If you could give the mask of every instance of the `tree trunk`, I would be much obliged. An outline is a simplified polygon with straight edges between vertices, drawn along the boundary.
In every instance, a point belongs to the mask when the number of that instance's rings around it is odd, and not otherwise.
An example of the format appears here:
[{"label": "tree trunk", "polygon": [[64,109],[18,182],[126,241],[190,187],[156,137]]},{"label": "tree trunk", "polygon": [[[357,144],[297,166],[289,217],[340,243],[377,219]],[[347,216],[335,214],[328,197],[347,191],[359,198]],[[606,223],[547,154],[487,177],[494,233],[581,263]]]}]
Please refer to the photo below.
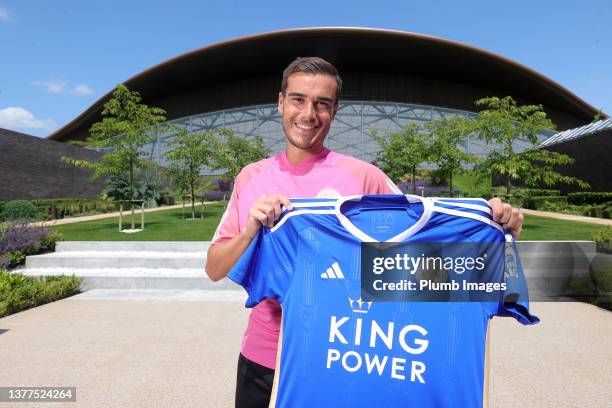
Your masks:
[{"label": "tree trunk", "polygon": [[194,184],[192,181],[191,186],[191,204],[192,220],[195,220],[195,201],[194,188]]},{"label": "tree trunk", "polygon": [[416,165],[413,165],[412,170],[412,186],[413,194],[417,195],[416,194]]},{"label": "tree trunk", "polygon": [[449,177],[449,182],[450,194],[451,198],[454,197],[453,190],[453,174],[454,173],[450,172]]},{"label": "tree trunk", "polygon": [[134,160],[130,159],[130,193],[131,215],[131,230],[135,229],[135,224],[134,199],[134,190],[133,169],[133,161]]},{"label": "tree trunk", "polygon": [[204,220],[204,198],[202,195],[201,200],[201,215],[200,219],[203,220]]}]

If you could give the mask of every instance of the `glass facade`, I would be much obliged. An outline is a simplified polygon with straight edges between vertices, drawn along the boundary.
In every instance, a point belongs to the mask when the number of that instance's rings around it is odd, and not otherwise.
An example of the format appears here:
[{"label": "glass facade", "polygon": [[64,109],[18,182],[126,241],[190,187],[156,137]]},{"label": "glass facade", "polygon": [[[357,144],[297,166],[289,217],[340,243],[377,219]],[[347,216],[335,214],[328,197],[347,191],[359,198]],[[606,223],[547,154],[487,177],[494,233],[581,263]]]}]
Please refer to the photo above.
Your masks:
[{"label": "glass facade", "polygon": [[[379,150],[378,146],[372,134],[376,133],[382,136],[399,131],[411,123],[421,124],[436,119],[457,116],[474,117],[475,113],[440,107],[388,102],[356,101],[345,101],[341,103],[326,140],[327,147],[338,152],[356,157],[371,163]],[[218,128],[227,128],[248,139],[258,134],[262,137],[265,145],[275,153],[284,149],[284,136],[281,117],[276,104],[267,104],[219,111],[194,115],[170,121],[167,123],[186,128],[191,132],[203,132]],[[155,143],[145,148],[151,159],[165,166],[164,154],[173,134],[161,134]],[[489,148],[475,138],[469,138],[466,149],[477,156],[484,156]],[[515,147],[516,152],[533,146],[527,141],[518,141]],[[555,132],[547,132],[540,135],[540,141],[544,140]]]}]

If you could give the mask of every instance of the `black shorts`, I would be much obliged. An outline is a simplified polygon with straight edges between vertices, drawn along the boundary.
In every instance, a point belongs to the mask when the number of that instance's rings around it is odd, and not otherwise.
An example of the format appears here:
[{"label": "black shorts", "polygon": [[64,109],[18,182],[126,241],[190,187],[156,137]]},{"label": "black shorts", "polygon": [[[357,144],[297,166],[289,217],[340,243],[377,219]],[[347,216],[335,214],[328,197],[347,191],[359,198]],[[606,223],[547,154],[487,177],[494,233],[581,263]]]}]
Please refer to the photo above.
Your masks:
[{"label": "black shorts", "polygon": [[268,408],[272,390],[274,375],[274,370],[253,362],[240,354],[238,362],[237,373],[237,379],[235,399],[235,408]]}]

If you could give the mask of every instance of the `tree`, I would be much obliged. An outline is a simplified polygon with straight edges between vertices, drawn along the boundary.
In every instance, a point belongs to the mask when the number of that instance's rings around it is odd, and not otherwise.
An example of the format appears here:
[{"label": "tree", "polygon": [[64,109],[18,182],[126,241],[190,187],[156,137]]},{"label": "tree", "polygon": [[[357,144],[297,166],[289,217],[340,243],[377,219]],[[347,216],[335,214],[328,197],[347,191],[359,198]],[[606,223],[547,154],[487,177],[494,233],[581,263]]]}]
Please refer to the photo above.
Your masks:
[{"label": "tree", "polygon": [[588,187],[587,183],[575,177],[563,176],[553,168],[558,165],[571,164],[574,160],[567,155],[535,148],[519,153],[514,150],[515,142],[522,140],[528,141],[534,146],[538,144],[538,132],[554,129],[554,124],[546,115],[541,105],[526,105],[518,106],[512,97],[508,96],[503,98],[494,97],[484,98],[477,101],[475,105],[486,108],[480,112],[475,122],[475,127],[481,140],[500,147],[491,150],[487,157],[478,167],[479,171],[488,175],[499,174],[506,178],[506,193],[510,194],[513,181],[521,180],[527,185],[536,186],[542,183],[548,186],[559,183],[570,184],[577,184],[582,187]]},{"label": "tree", "polygon": [[409,173],[412,175],[412,184],[413,192],[416,193],[416,175],[417,167],[423,163],[429,161],[430,151],[429,146],[430,140],[429,136],[420,132],[420,127],[415,124],[409,124],[400,132],[390,134],[388,137],[375,136],[377,142],[381,149],[377,155],[375,160],[378,167],[386,173],[393,181],[397,182],[400,178]]},{"label": "tree", "polygon": [[[146,201],[159,199],[160,195],[160,183],[155,174],[151,174],[147,170],[136,172],[136,181],[133,188],[134,192],[134,198]],[[107,181],[104,193],[107,197],[115,201],[123,201],[130,200],[131,192],[131,185],[127,173],[111,175]]]},{"label": "tree", "polygon": [[468,119],[459,116],[431,121],[426,125],[431,134],[430,155],[429,153],[430,161],[438,166],[436,172],[441,178],[449,180],[449,188],[451,196],[453,195],[453,176],[464,172],[464,164],[475,163],[477,160],[475,156],[467,151],[466,142],[468,137],[473,131],[474,127],[472,122]]},{"label": "tree", "polygon": [[608,117],[604,114],[602,109],[599,109],[593,118],[592,123],[595,123],[599,121],[603,120],[607,118]]},{"label": "tree", "polygon": [[217,144],[214,140],[211,133],[189,133],[185,128],[177,128],[176,133],[170,145],[171,150],[166,153],[165,157],[170,163],[166,172],[180,191],[190,190],[191,198],[192,219],[195,219],[195,193],[200,183],[202,170],[210,164],[213,151]]},{"label": "tree", "polygon": [[[77,144],[107,151],[97,163],[63,156],[62,160],[79,167],[94,169],[93,179],[106,175],[113,175],[128,174],[130,192],[129,197],[131,201],[135,199],[135,170],[152,166],[151,162],[145,159],[142,146],[155,140],[155,127],[165,121],[165,111],[159,108],[151,107],[141,103],[142,99],[138,92],[132,91],[120,83],[111,98],[104,106],[102,113],[103,120],[92,125],[89,138],[82,142],[74,142]],[[132,230],[135,223],[133,201],[131,206],[132,216]]]},{"label": "tree", "polygon": [[263,140],[259,135],[255,135],[252,141],[236,135],[231,129],[220,128],[214,130],[214,138],[210,140],[213,147],[211,154],[211,167],[216,170],[223,169],[227,171],[226,176],[230,178],[234,179],[242,168],[248,164],[255,162],[269,156],[270,150],[264,146]]}]

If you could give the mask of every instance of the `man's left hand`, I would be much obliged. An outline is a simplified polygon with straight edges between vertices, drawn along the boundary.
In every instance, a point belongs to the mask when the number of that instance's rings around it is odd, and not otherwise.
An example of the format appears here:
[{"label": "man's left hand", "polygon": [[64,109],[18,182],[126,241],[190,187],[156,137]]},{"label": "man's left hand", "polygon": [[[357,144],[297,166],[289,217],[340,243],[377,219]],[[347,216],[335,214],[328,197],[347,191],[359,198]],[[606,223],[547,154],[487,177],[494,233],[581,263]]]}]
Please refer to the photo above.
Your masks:
[{"label": "man's left hand", "polygon": [[491,198],[489,202],[492,209],[492,218],[506,229],[510,230],[514,238],[517,240],[521,232],[524,219],[524,216],[518,208],[513,208],[510,204],[504,203],[498,198]]}]

